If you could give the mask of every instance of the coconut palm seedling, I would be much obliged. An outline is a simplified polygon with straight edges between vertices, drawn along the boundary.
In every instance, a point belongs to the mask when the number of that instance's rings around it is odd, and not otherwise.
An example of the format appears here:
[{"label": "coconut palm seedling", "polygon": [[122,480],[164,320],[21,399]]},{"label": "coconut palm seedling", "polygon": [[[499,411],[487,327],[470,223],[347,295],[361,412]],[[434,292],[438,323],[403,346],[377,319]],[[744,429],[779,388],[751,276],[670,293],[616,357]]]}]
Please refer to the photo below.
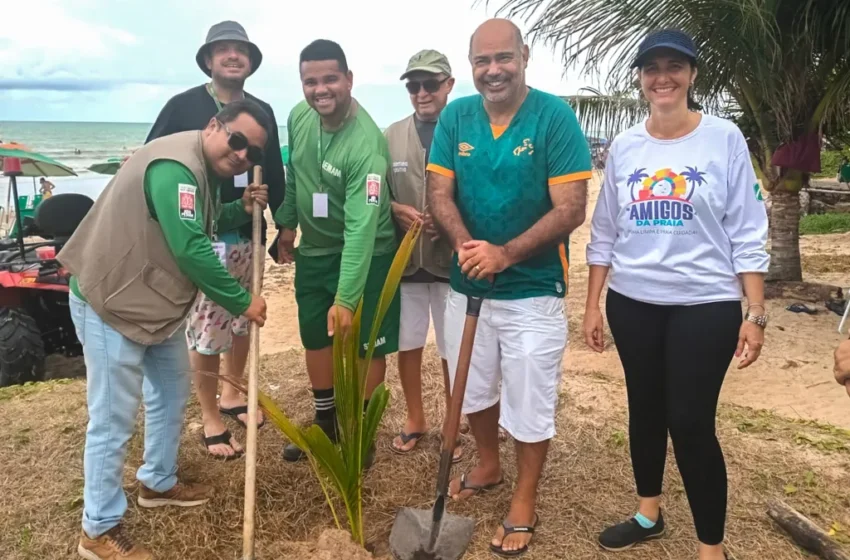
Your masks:
[{"label": "coconut palm seedling", "polygon": [[[343,504],[349,530],[354,541],[365,547],[365,537],[363,529],[362,494],[363,472],[368,451],[374,443],[379,425],[389,400],[389,392],[383,382],[373,391],[364,415],[363,406],[365,399],[367,375],[380,326],[398,289],[403,273],[420,234],[422,223],[418,220],[411,227],[400,244],[383,287],[370,332],[365,357],[359,356],[359,346],[362,311],[362,298],[357,307],[349,333],[346,337],[336,328],[333,343],[333,372],[337,418],[338,443],[333,443],[321,428],[315,425],[301,427],[292,422],[267,394],[258,391],[258,403],[272,423],[306,454],[320,484],[338,528],[343,528],[333,497],[334,494]],[[211,374],[229,383],[247,395],[247,390],[239,381],[224,375]]]}]

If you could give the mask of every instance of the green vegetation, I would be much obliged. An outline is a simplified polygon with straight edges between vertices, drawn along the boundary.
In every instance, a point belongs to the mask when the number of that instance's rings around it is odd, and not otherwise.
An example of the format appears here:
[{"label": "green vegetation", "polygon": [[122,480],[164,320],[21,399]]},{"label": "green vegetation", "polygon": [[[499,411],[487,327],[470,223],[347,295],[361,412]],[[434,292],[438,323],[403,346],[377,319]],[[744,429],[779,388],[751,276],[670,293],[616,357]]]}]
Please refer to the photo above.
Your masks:
[{"label": "green vegetation", "polygon": [[801,235],[829,234],[834,233],[844,233],[850,231],[850,214],[844,213],[828,213],[826,214],[811,214],[801,218],[799,231]]},{"label": "green vegetation", "polygon": [[833,178],[837,177],[839,165],[844,157],[850,159],[850,148],[847,148],[842,151],[836,150],[830,150],[822,152],[821,159],[822,172],[814,176],[818,178]]}]

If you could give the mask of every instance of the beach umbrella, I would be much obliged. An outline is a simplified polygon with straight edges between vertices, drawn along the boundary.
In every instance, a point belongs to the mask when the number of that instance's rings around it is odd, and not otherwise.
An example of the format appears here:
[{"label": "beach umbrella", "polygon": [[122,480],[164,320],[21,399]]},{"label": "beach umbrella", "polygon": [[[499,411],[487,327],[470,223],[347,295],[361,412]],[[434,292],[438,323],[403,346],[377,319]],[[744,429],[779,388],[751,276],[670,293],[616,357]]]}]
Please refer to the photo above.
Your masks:
[{"label": "beach umbrella", "polygon": [[110,157],[104,162],[95,163],[87,168],[90,171],[101,174],[114,175],[117,173],[123,159],[122,157]]},{"label": "beach umbrella", "polygon": [[4,160],[7,158],[14,158],[20,160],[20,170],[18,173],[16,165],[16,175],[30,177],[52,177],[77,176],[77,174],[68,166],[39,153],[35,152],[20,144],[14,143],[0,144],[0,171],[4,171]]}]

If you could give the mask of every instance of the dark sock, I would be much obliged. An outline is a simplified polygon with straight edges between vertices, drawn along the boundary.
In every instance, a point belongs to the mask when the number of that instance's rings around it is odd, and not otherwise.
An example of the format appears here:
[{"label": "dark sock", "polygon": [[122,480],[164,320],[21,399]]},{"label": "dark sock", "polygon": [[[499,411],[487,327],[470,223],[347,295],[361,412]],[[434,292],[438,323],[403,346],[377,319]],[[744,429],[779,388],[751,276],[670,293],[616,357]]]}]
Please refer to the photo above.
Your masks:
[{"label": "dark sock", "polygon": [[315,415],[317,420],[330,420],[334,418],[335,413],[334,392],[333,388],[313,390],[314,395]]}]

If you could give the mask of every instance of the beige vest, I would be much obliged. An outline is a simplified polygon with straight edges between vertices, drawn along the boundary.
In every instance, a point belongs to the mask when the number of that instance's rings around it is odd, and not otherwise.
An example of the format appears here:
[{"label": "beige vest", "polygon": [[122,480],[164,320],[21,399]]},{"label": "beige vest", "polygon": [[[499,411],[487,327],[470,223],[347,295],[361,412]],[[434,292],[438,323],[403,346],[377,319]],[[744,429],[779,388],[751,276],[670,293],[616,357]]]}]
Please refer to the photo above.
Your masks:
[{"label": "beige vest", "polygon": [[[417,132],[413,114],[407,118],[391,125],[385,132],[391,157],[390,186],[393,198],[396,202],[412,206],[421,212],[426,207],[426,151],[422,145]],[[443,238],[433,242],[423,230],[404,273],[407,276],[422,268],[434,275],[443,278],[449,278],[449,271],[452,260],[452,249]]]},{"label": "beige vest", "polygon": [[77,279],[80,292],[101,319],[130,340],[146,345],[158,344],[171,336],[183,325],[197,294],[197,287],[181,272],[167,244],[159,224],[149,212],[143,186],[145,173],[149,165],[156,160],[167,159],[182,163],[193,173],[198,185],[194,200],[202,199],[204,203],[203,213],[207,234],[212,236],[215,212],[208,185],[207,168],[203,154],[201,131],[187,131],[156,139],[139,149],[122,167],[109,183],[67,244],[56,257]]}]

